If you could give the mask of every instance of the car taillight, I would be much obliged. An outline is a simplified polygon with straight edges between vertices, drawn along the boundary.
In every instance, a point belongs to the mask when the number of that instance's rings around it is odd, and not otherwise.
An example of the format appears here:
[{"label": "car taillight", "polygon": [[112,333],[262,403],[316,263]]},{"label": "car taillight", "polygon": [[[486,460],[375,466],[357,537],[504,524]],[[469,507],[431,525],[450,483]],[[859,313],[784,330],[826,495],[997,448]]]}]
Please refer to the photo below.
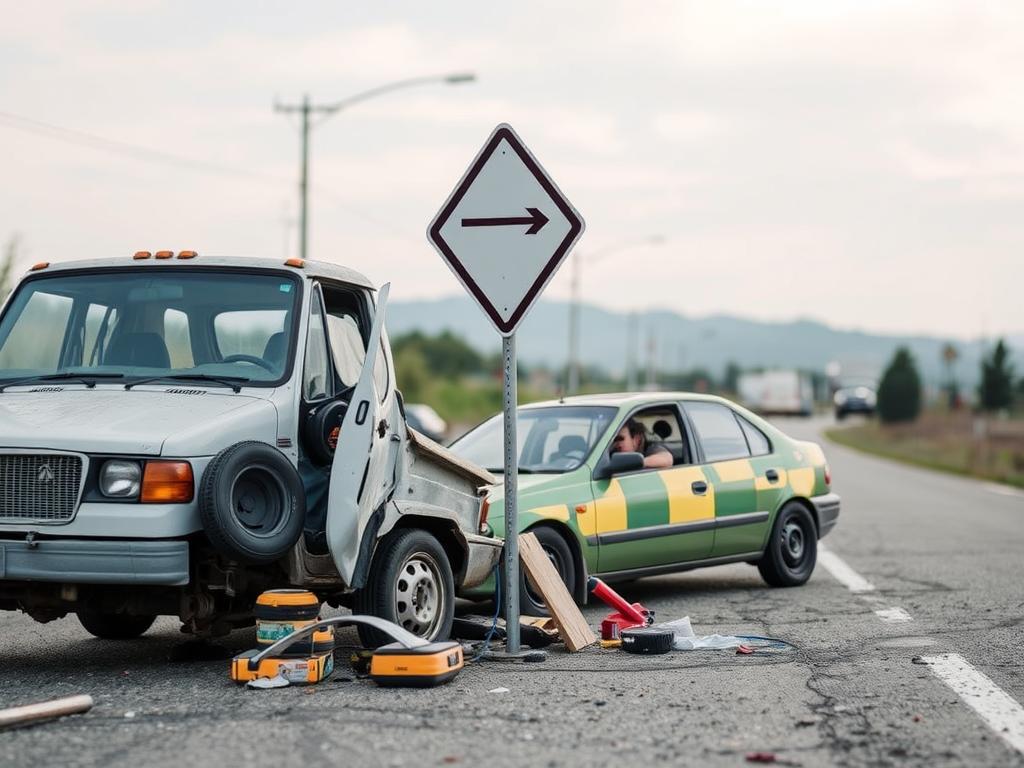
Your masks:
[{"label": "car taillight", "polygon": [[147,461],[144,470],[140,500],[144,503],[187,503],[193,499],[194,482],[191,465],[187,462],[171,461]]},{"label": "car taillight", "polygon": [[481,504],[479,522],[479,527],[478,529],[481,534],[485,534],[488,529],[488,519],[490,502],[489,497],[485,497]]},{"label": "car taillight", "polygon": [[832,478],[830,466],[827,463],[824,468],[824,481],[827,486],[831,486]]}]

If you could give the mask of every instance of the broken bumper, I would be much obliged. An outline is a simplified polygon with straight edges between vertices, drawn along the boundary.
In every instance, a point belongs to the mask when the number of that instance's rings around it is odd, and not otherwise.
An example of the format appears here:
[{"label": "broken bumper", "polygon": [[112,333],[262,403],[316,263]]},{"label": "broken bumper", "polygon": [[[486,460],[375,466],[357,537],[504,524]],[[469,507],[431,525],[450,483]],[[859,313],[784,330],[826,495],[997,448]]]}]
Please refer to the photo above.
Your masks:
[{"label": "broken bumper", "polygon": [[836,525],[840,510],[840,495],[833,493],[812,497],[810,500],[814,506],[817,514],[819,529],[819,539],[824,537]]},{"label": "broken bumper", "polygon": [[186,585],[189,581],[189,565],[188,542],[179,540],[168,541],[46,539],[34,541],[0,539],[0,580],[95,584],[154,585]]},{"label": "broken bumper", "polygon": [[465,574],[459,589],[468,589],[479,585],[486,581],[493,571],[500,558],[503,546],[503,540],[496,538],[473,534],[462,534],[467,552]]}]

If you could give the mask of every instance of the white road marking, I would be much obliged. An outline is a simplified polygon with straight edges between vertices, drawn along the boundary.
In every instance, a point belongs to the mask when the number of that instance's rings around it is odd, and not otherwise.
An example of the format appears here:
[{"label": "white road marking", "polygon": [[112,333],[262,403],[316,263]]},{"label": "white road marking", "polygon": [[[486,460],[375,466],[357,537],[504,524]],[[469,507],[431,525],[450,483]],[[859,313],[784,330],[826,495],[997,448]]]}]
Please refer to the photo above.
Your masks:
[{"label": "white road marking", "polygon": [[1024,498],[1024,491],[1010,486],[993,483],[986,483],[983,487],[991,492],[1006,496],[1016,497],[1020,497]]},{"label": "white road marking", "polygon": [[984,720],[986,724],[1009,744],[1015,750],[1024,753],[1024,708],[1015,700],[958,654],[945,654],[936,656],[925,657],[921,660],[930,666],[931,670],[952,689]]},{"label": "white road marking", "polygon": [[883,621],[889,623],[900,623],[909,622],[913,620],[911,616],[903,609],[899,607],[891,607],[886,609],[875,610],[874,613]]},{"label": "white road marking", "polygon": [[819,546],[817,558],[819,563],[838,581],[848,588],[851,592],[858,593],[874,591],[875,587],[855,571],[840,558],[832,552]]}]

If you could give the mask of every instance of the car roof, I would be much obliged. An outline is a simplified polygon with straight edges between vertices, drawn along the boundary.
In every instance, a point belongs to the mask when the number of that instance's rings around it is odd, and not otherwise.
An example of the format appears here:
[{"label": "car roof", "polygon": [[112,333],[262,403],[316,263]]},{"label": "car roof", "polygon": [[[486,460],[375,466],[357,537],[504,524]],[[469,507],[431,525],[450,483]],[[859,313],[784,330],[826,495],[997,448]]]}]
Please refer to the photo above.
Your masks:
[{"label": "car roof", "polygon": [[675,391],[677,392],[634,392],[608,393],[574,396],[522,405],[521,409],[558,406],[590,405],[595,406],[609,406],[617,408],[639,406],[647,403],[683,400],[714,402],[732,405],[728,400],[717,396],[699,393]]},{"label": "car roof", "polygon": [[283,259],[239,256],[206,256],[201,254],[189,260],[171,259],[133,259],[131,255],[123,257],[114,257],[53,263],[41,270],[28,273],[33,274],[81,270],[119,268],[140,269],[171,266],[192,269],[227,267],[260,270],[270,269],[292,271],[313,278],[324,278],[370,289],[376,288],[369,279],[360,273],[347,267],[323,261],[305,260],[302,267],[295,267],[286,264]]}]

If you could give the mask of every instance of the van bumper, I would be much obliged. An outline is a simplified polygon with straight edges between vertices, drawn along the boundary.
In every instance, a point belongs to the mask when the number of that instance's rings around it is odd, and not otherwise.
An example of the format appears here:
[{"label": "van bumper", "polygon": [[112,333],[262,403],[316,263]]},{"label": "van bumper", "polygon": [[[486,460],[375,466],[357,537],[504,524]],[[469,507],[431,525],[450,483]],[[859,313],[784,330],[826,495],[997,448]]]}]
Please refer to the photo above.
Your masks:
[{"label": "van bumper", "polygon": [[504,540],[475,534],[464,533],[460,536],[464,539],[466,551],[466,565],[464,578],[458,586],[460,590],[467,589],[480,585],[488,579],[500,559]]},{"label": "van bumper", "polygon": [[819,539],[824,537],[836,525],[840,510],[840,496],[834,493],[831,493],[813,497],[810,500],[814,506],[817,513],[819,528]]},{"label": "van bumper", "polygon": [[123,540],[46,539],[33,541],[0,539],[0,580],[96,584],[180,586],[189,583],[189,565],[188,542],[177,540],[148,541]]}]

